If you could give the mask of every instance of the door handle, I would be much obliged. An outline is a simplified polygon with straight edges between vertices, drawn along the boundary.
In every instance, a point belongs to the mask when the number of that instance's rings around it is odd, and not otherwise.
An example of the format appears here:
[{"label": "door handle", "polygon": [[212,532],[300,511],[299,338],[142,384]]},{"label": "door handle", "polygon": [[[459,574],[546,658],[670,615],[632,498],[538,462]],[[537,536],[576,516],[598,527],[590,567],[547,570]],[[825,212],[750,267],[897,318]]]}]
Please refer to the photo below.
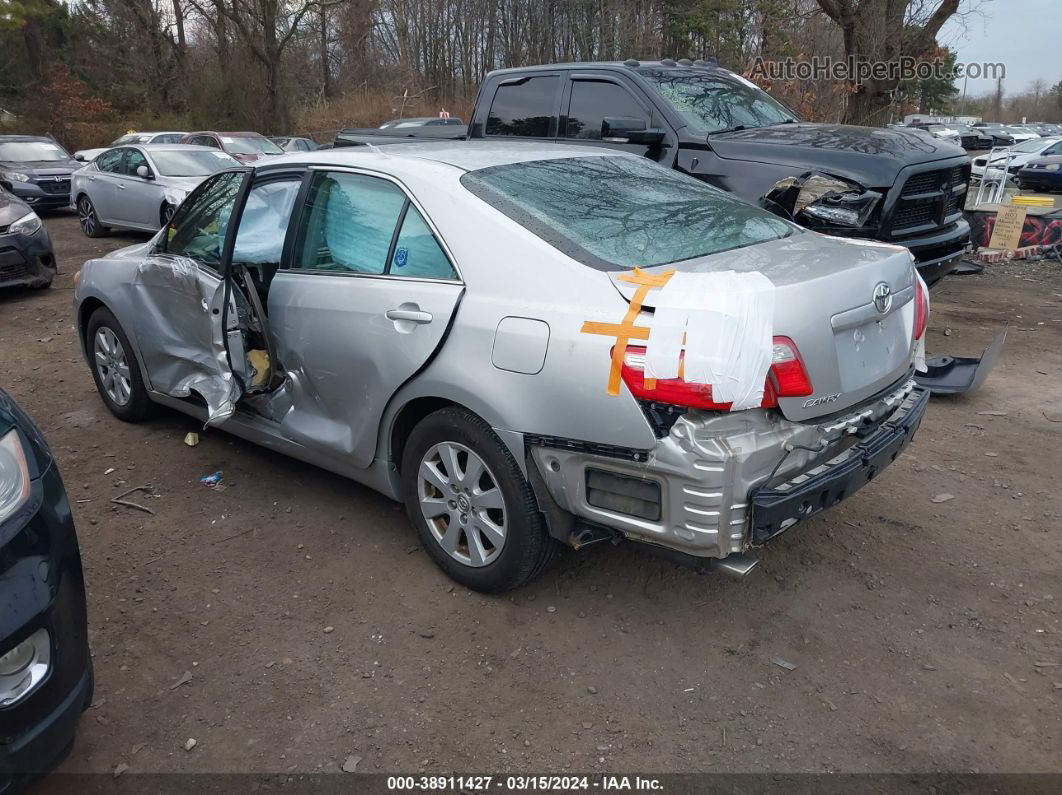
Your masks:
[{"label": "door handle", "polygon": [[386,316],[389,320],[396,321],[408,321],[419,324],[426,324],[432,322],[433,318],[432,314],[424,311],[408,309],[391,309],[386,312]]},{"label": "door handle", "polygon": [[126,188],[126,186],[122,184],[118,184],[117,187],[118,190],[125,190]]}]

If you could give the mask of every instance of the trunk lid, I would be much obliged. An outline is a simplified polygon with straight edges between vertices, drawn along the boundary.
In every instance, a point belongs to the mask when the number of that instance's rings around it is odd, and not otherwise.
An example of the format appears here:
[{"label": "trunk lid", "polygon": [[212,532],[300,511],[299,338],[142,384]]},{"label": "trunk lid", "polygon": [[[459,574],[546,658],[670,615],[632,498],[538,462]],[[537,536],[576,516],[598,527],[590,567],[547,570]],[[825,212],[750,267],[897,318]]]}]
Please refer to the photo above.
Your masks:
[{"label": "trunk lid", "polygon": [[[790,337],[797,346],[815,391],[808,397],[779,399],[779,408],[788,419],[799,421],[832,414],[861,402],[899,380],[911,367],[913,351],[915,272],[910,252],[902,247],[867,241],[857,241],[803,232],[787,238],[644,270],[648,273],[661,273],[672,269],[689,273],[709,273],[730,270],[741,272],[761,271],[776,287],[773,335]],[[617,279],[626,271],[609,272],[613,285],[629,301],[638,287]],[[651,313],[658,290],[649,290],[638,325],[651,325]],[[890,299],[883,312],[873,299],[880,285],[887,285]]]}]

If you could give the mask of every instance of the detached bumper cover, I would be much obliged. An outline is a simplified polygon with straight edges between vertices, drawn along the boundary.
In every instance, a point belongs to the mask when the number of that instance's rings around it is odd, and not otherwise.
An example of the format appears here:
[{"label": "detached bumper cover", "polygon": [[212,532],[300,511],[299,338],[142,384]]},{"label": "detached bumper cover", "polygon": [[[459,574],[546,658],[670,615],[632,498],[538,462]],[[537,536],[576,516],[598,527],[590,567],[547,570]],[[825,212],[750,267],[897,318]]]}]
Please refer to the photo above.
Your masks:
[{"label": "detached bumper cover", "polygon": [[895,459],[911,441],[921,422],[930,396],[929,390],[919,387],[911,391],[895,416],[882,423],[864,440],[847,449],[840,455],[811,470],[775,487],[759,489],[752,498],[752,543],[759,544],[788,529],[800,521],[835,505],[869,482]]},{"label": "detached bumper cover", "polygon": [[915,375],[915,381],[935,395],[949,395],[962,394],[974,391],[982,385],[999,357],[1005,341],[1007,330],[1003,329],[980,358],[941,356],[926,361],[927,371]]}]

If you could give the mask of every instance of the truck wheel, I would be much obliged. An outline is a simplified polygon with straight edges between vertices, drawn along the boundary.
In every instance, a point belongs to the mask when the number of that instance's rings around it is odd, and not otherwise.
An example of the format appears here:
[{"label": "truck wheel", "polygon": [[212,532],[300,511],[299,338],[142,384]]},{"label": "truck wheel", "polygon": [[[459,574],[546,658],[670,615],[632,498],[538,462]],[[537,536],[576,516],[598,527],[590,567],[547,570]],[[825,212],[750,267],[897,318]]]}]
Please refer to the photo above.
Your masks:
[{"label": "truck wheel", "polygon": [[149,416],[153,408],[142,378],[134,350],[121,326],[109,310],[101,306],[92,315],[87,326],[86,345],[95,384],[108,409],[119,419],[132,423],[139,422]]},{"label": "truck wheel", "polygon": [[407,513],[427,553],[452,579],[475,591],[497,593],[521,587],[542,572],[554,555],[557,545],[547,532],[532,491],[512,455],[483,420],[465,409],[452,406],[429,415],[413,429],[402,455],[402,490]]}]

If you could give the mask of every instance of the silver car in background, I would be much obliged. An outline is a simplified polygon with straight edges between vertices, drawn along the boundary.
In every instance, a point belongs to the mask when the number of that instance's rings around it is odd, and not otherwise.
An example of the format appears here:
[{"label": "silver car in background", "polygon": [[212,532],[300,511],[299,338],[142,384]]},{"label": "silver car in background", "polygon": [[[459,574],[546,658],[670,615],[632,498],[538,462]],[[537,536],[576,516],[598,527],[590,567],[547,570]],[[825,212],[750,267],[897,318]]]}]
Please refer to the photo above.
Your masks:
[{"label": "silver car in background", "polygon": [[108,149],[123,145],[172,144],[179,143],[186,133],[175,131],[166,131],[162,132],[131,132],[121,136],[113,141],[109,147],[103,147],[75,151],[74,155],[75,159],[82,162],[89,162]]},{"label": "silver car in background", "polygon": [[152,144],[116,147],[104,152],[72,175],[70,196],[71,206],[78,214],[82,231],[89,237],[103,237],[111,227],[155,231],[166,224],[184,198],[208,176],[239,165],[231,156],[212,148],[177,144]]},{"label": "silver car in background", "polygon": [[209,178],[185,201],[165,231],[150,241],[84,263],[75,290],[76,323],[99,393],[113,415],[139,422],[159,403],[306,462],[332,470],[403,502],[425,550],[451,577],[473,589],[495,592],[517,587],[541,572],[558,546],[624,539],[645,543],[686,562],[746,572],[752,562],[741,553],[854,493],[896,458],[920,424],[929,394],[912,381],[928,318],[927,294],[906,248],[821,236],[640,156],[583,147],[456,142],[412,145],[381,152],[335,150],[286,156]]}]

